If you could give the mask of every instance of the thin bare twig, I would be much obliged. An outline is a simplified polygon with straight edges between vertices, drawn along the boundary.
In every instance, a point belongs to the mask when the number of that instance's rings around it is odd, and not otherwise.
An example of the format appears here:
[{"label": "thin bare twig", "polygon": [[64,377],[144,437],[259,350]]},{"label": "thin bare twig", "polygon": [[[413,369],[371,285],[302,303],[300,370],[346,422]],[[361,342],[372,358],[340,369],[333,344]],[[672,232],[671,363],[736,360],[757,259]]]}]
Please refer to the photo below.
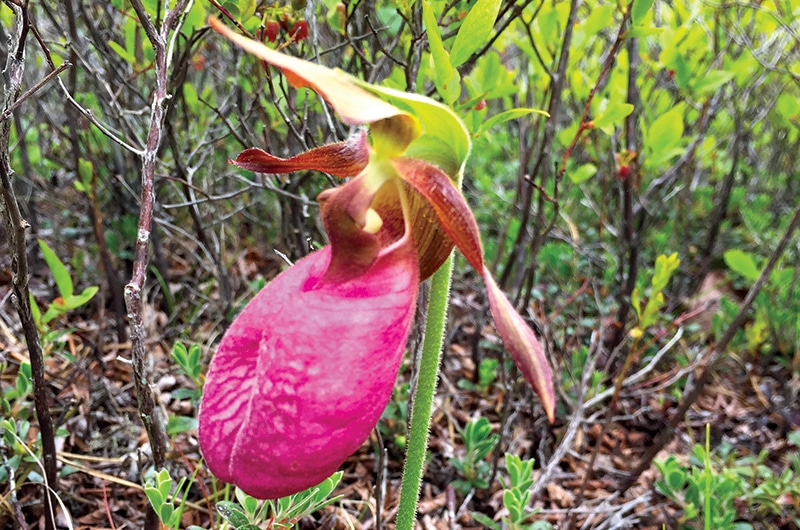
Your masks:
[{"label": "thin bare twig", "polygon": [[35,93],[56,76],[73,65],[69,62],[65,62],[61,66],[50,72],[41,80],[18,98],[7,108],[0,115],[0,121],[4,121],[10,117],[15,109]]},{"label": "thin bare twig", "polygon": [[[3,119],[0,123],[0,215],[3,219],[11,257],[12,284],[18,313],[28,347],[33,383],[34,402],[42,446],[42,462],[45,484],[45,506],[44,517],[46,530],[55,530],[55,492],[58,488],[54,429],[49,407],[45,374],[44,357],[30,302],[29,275],[25,231],[30,225],[23,219],[13,185],[13,171],[10,166],[9,145],[12,120]],[[14,26],[5,67],[8,81],[4,88],[3,101],[3,116],[10,116],[19,100],[24,69],[24,57],[25,39],[30,27],[27,3],[6,2],[14,13]]]},{"label": "thin bare twig", "polygon": [[[168,43],[172,29],[178,22],[177,18],[185,9],[188,0],[179,0],[173,9],[166,12],[160,30],[156,28],[140,0],[131,0],[134,9],[154,50],[155,87],[151,110],[150,127],[145,148],[142,153],[140,213],[131,279],[124,290],[130,328],[132,366],[135,383],[139,413],[148,435],[155,468],[165,468],[168,440],[147,372],[146,332],[142,314],[142,294],[146,273],[155,200],[154,180],[158,153],[164,133],[164,122],[167,106],[172,95],[168,94],[168,73],[172,48]],[[158,528],[159,522],[150,509],[146,522],[147,528]]]}]

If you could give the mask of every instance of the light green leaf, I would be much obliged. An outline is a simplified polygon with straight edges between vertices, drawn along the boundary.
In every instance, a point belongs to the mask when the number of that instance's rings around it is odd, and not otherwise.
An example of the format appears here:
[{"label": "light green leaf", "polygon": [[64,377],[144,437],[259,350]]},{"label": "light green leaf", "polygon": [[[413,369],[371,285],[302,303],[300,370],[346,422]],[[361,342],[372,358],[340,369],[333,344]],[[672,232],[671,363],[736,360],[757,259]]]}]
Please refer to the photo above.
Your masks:
[{"label": "light green leaf", "polygon": [[501,0],[477,0],[464,19],[456,37],[450,53],[452,67],[458,67],[469,59],[471,55],[485,45],[490,36],[499,11]]},{"label": "light green leaf", "polygon": [[629,30],[628,35],[629,38],[633,38],[646,37],[650,36],[657,35],[663,32],[663,28],[644,26],[634,26]]},{"label": "light green leaf", "polygon": [[666,287],[673,272],[679,267],[680,263],[677,252],[676,252],[668,256],[664,255],[659,255],[656,259],[654,270],[654,274],[651,283],[653,292],[661,291]]},{"label": "light green leaf", "polygon": [[43,240],[39,239],[38,241],[41,252],[51,272],[56,283],[57,288],[61,297],[65,299],[73,296],[74,287],[68,271],[55,253]]},{"label": "light green leaf", "polygon": [[476,134],[481,135],[497,125],[534,113],[540,114],[549,117],[549,114],[545,111],[537,109],[527,108],[514,108],[494,115],[485,121],[478,130]]},{"label": "light green leaf", "polygon": [[35,323],[38,328],[42,322],[42,318],[41,311],[37,303],[34,298],[32,293],[29,292],[29,297],[31,308],[32,315]]},{"label": "light green leaf", "polygon": [[597,128],[601,128],[619,123],[626,117],[632,113],[634,109],[634,105],[627,103],[610,103],[602,114],[593,121],[594,127]]},{"label": "light green leaf", "polygon": [[63,303],[62,307],[64,311],[77,308],[82,306],[92,299],[99,290],[99,287],[95,286],[91,286],[84,289],[80,295],[73,295],[62,299]]},{"label": "light green leaf", "polygon": [[126,49],[116,42],[110,39],[108,42],[109,47],[114,51],[124,60],[128,63],[132,65],[136,65],[136,60],[134,54],[130,53]]},{"label": "light green leaf", "polygon": [[699,78],[697,78],[695,83],[692,83],[694,91],[700,94],[709,93],[718,89],[733,78],[735,74],[733,72],[720,70],[714,70]]},{"label": "light green leaf", "polygon": [[204,2],[196,0],[191,4],[191,7],[186,14],[182,28],[182,31],[189,35],[196,30],[200,29],[205,25],[206,13],[204,6]]},{"label": "light green leaf", "polygon": [[172,480],[169,473],[166,469],[162,469],[157,473],[156,480],[156,484],[159,490],[162,497],[165,501],[169,498],[172,487]]},{"label": "light green leaf", "polygon": [[198,421],[196,418],[185,416],[171,416],[168,421],[166,428],[166,432],[170,436],[198,428]]},{"label": "light green leaf", "polygon": [[604,4],[593,8],[584,23],[583,28],[584,33],[587,37],[595,35],[601,30],[611,25],[613,18],[613,7],[609,4]]},{"label": "light green leaf", "polygon": [[448,104],[452,104],[460,94],[460,76],[453,66],[448,53],[444,48],[441,38],[439,27],[432,9],[428,1],[423,0],[423,18],[426,28],[431,54],[431,67],[433,80],[439,94]]},{"label": "light green leaf", "polygon": [[159,517],[163,524],[169,527],[174,511],[174,506],[170,503],[166,503],[161,506],[159,512],[158,510]]},{"label": "light green leaf", "polygon": [[595,175],[598,169],[597,166],[590,163],[588,163],[579,167],[577,170],[569,172],[568,173],[570,179],[573,183],[578,184],[582,183],[586,181]]},{"label": "light green leaf", "polygon": [[[414,115],[419,121],[422,131],[422,135],[411,143],[406,152],[407,156],[417,155],[422,151],[438,151],[438,157],[444,165],[440,166],[451,178],[462,171],[471,147],[470,136],[465,126],[454,112],[448,107],[427,97],[421,95],[403,92],[395,89],[373,85],[353,78],[354,83],[369,91],[382,96],[392,104]],[[421,159],[434,162],[430,159],[423,156],[417,156]]]},{"label": "light green leaf", "polygon": [[192,84],[187,82],[182,85],[184,95],[184,99],[187,106],[189,110],[193,113],[199,113],[200,103],[199,97],[195,88]]},{"label": "light green leaf", "polygon": [[144,491],[151,505],[154,509],[159,510],[164,503],[164,499],[158,489],[157,489],[151,485],[149,485],[144,488]]},{"label": "light green leaf", "polygon": [[239,528],[250,523],[247,517],[240,507],[235,503],[228,501],[219,501],[216,506],[218,513],[230,524],[235,528]]},{"label": "light green leaf", "polygon": [[658,117],[649,127],[647,136],[649,147],[656,154],[669,150],[676,146],[680,142],[684,129],[682,108],[677,106]]},{"label": "light green leaf", "polygon": [[727,250],[722,256],[726,264],[730,269],[751,281],[755,281],[760,276],[760,270],[751,254],[738,249]]},{"label": "light green leaf", "polygon": [[653,4],[653,0],[634,0],[632,7],[631,18],[633,25],[641,25]]},{"label": "light green leaf", "polygon": [[93,171],[93,164],[88,160],[81,158],[80,157],[78,167],[78,172],[81,183],[88,189],[91,183]]}]

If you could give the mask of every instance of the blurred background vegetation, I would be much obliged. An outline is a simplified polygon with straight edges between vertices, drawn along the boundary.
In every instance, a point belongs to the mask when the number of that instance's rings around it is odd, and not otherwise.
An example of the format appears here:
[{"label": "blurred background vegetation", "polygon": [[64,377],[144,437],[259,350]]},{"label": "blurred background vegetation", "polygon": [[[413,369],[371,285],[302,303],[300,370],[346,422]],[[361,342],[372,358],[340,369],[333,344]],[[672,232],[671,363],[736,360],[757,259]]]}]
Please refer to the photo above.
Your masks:
[{"label": "blurred background vegetation", "polygon": [[[800,7],[791,0],[752,3],[675,0],[624,4],[599,0],[504,0],[487,15],[488,43],[470,56],[449,57],[459,90],[441,86],[446,64],[432,55],[419,1],[285,2],[193,0],[171,36],[167,110],[155,178],[156,205],[144,305],[154,381],[167,414],[172,475],[193,477],[183,523],[210,526],[205,504],[217,487],[199,463],[193,422],[204,369],[225,327],[255,292],[293,260],[326,243],[314,197],[337,181],[315,171],[284,176],[247,173],[227,164],[243,149],[256,146],[283,158],[352,134],[312,91],[292,88],[281,75],[209,31],[205,19],[212,14],[285,52],[346,71],[370,82],[431,96],[453,106],[474,137],[463,188],[481,227],[486,253],[500,284],[542,336],[555,371],[560,423],[549,429],[532,395],[508,363],[485,316],[486,301],[466,263],[457,264],[454,299],[425,496],[454,491],[457,501],[437,505],[425,516],[476,526],[471,512],[501,521],[498,474],[506,472],[503,453],[537,460],[537,470],[552,464],[546,482],[533,486],[541,520],[598,529],[615,513],[630,524],[677,527],[693,521],[688,485],[693,443],[704,441],[707,422],[717,471],[755,469],[728,477],[741,489],[730,499],[734,520],[765,528],[800,528],[800,439],[800,239],[791,239],[743,325],[727,344],[712,381],[664,450],[687,458],[659,462],[658,475],[636,476],[633,494],[616,485],[663,428],[783,236],[800,202]],[[106,526],[110,521],[88,497],[102,503],[101,482],[116,490],[111,526],[140,517],[146,498],[122,498],[131,485],[109,482],[100,472],[137,484],[147,471],[126,354],[128,332],[122,286],[130,280],[141,194],[141,151],[146,143],[154,88],[154,51],[130,2],[30,2],[23,92],[66,61],[73,65],[10,112],[9,160],[28,235],[32,295],[41,313],[37,322],[47,358],[48,394],[57,427],[65,505],[77,520]],[[42,494],[23,484],[42,480],[34,461],[38,446],[20,324],[11,299],[11,251],[0,237],[0,357],[4,429],[0,521],[35,520],[36,508],[15,509],[12,501]],[[380,427],[390,463],[377,464],[368,449],[343,480],[376,488],[374,473],[382,464],[392,485],[400,473],[411,362]],[[445,50],[452,50],[456,34],[477,2],[430,0]],[[9,0],[0,5],[0,57],[7,57],[16,16]],[[640,504],[594,520],[579,508],[596,507],[610,497],[617,508],[638,497]],[[351,492],[364,506],[348,510],[353,520],[374,524],[376,500]],[[158,28],[164,15],[161,1],[142,2]],[[391,486],[378,513],[390,522],[396,493]],[[79,292],[96,285],[95,296],[64,292],[66,274]],[[498,440],[473,426],[488,417]],[[760,498],[751,492],[768,481],[775,487]]]}]

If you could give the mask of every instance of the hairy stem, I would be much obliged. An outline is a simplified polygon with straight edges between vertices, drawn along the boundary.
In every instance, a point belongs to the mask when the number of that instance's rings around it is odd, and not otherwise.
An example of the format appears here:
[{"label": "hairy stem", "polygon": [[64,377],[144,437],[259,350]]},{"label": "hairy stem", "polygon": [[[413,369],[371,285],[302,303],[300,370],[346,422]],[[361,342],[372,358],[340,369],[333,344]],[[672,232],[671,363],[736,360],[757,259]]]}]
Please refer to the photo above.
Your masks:
[{"label": "hairy stem", "polygon": [[452,254],[432,277],[429,301],[417,384],[413,400],[408,447],[402,481],[397,521],[397,530],[413,530],[418,498],[427,447],[433,399],[435,392],[442,349],[445,323],[448,309],[453,259]]}]

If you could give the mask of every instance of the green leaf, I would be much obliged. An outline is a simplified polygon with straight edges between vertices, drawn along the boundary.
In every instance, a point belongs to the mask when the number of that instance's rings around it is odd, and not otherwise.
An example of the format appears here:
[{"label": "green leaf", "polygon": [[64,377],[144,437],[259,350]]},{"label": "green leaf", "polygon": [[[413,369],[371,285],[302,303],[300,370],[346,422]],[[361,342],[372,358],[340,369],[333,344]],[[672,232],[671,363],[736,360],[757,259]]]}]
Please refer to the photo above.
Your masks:
[{"label": "green leaf", "polygon": [[633,25],[641,25],[653,4],[653,0],[634,0],[632,7],[631,18]]},{"label": "green leaf", "polygon": [[499,11],[501,0],[477,0],[464,19],[456,37],[450,53],[451,65],[456,68],[465,62],[488,41]]},{"label": "green leaf", "polygon": [[660,34],[664,31],[663,28],[644,26],[633,26],[629,31],[627,35],[630,38],[635,38],[646,37]]},{"label": "green leaf", "polygon": [[703,76],[696,79],[696,83],[692,83],[692,87],[695,92],[699,94],[709,93],[715,91],[733,78],[735,74],[732,72],[720,70],[716,70],[710,72]]},{"label": "green leaf", "polygon": [[462,172],[471,147],[470,135],[458,116],[447,106],[421,95],[403,92],[395,89],[372,85],[353,77],[353,82],[367,90],[382,96],[391,103],[415,116],[422,127],[422,135],[410,144],[406,152],[406,156],[436,163],[428,158],[418,155],[419,151],[437,152],[439,160],[437,164],[452,178]]},{"label": "green leaf", "polygon": [[174,506],[170,503],[166,503],[161,506],[158,512],[160,520],[167,526],[169,526],[174,512]]},{"label": "green leaf", "polygon": [[448,104],[452,104],[460,94],[460,76],[453,66],[449,54],[444,48],[441,38],[439,27],[432,9],[428,0],[423,0],[423,18],[426,28],[431,54],[431,67],[433,80],[439,94]]},{"label": "green leaf", "polygon": [[196,418],[185,416],[171,416],[168,421],[166,428],[167,434],[171,436],[177,434],[195,429],[198,427],[198,421]]},{"label": "green leaf", "polygon": [[796,447],[800,449],[800,430],[795,430],[788,434],[787,435],[787,440]]},{"label": "green leaf", "polygon": [[479,523],[484,526],[493,530],[500,530],[501,526],[497,523],[484,514],[477,512],[473,512],[472,517]]},{"label": "green leaf", "polygon": [[151,485],[147,485],[144,489],[146,495],[151,505],[155,510],[159,510],[164,503],[164,499],[160,492],[156,488]]},{"label": "green leaf", "polygon": [[94,169],[91,161],[81,158],[80,157],[78,167],[78,172],[81,183],[88,189],[91,183]]},{"label": "green leaf", "polygon": [[656,258],[654,274],[651,283],[653,291],[654,292],[662,291],[667,285],[672,274],[678,267],[680,263],[677,253],[674,253],[669,256],[664,255],[660,255]]},{"label": "green leaf", "polygon": [[216,506],[218,512],[229,524],[238,529],[250,523],[246,515],[238,505],[229,501],[219,501]]},{"label": "green leaf", "polygon": [[35,300],[32,293],[29,292],[29,297],[31,308],[32,315],[37,328],[42,324],[42,318],[41,311],[38,304]]},{"label": "green leaf", "polygon": [[169,497],[172,487],[172,480],[169,473],[166,469],[162,469],[157,473],[156,480],[156,484],[158,488],[163,499],[166,501]]},{"label": "green leaf", "polygon": [[55,253],[43,240],[39,239],[38,241],[41,252],[51,272],[56,283],[57,288],[61,297],[65,299],[73,296],[74,287],[69,274],[65,266],[59,259]]},{"label": "green leaf", "polygon": [[649,127],[646,136],[646,144],[652,154],[652,160],[648,160],[651,165],[657,165],[682,152],[682,150],[677,149],[682,137],[684,129],[683,118],[683,105],[677,105],[667,112],[658,117]]},{"label": "green leaf", "polygon": [[584,22],[583,29],[584,33],[587,37],[595,35],[601,30],[611,25],[613,21],[613,7],[609,4],[605,4],[597,6],[591,10],[591,12]]},{"label": "green leaf", "polygon": [[206,13],[204,6],[204,2],[198,1],[194,1],[190,9],[186,14],[181,31],[189,35],[195,31],[200,29],[205,25]]},{"label": "green leaf", "polygon": [[127,50],[115,41],[109,40],[108,43],[109,47],[114,51],[124,60],[128,63],[132,65],[136,65],[136,59],[133,53],[128,52]]},{"label": "green leaf", "polygon": [[73,295],[62,299],[62,308],[64,311],[74,309],[84,305],[95,296],[99,289],[97,286],[90,286],[83,290],[80,295]]},{"label": "green leaf", "polygon": [[568,176],[573,183],[578,184],[582,183],[586,181],[595,175],[598,169],[597,166],[590,163],[588,163],[581,166],[575,171],[568,172]]},{"label": "green leaf", "polygon": [[751,281],[757,280],[760,274],[760,270],[751,254],[737,249],[727,250],[722,256],[726,264],[730,269]]},{"label": "green leaf", "polygon": [[628,103],[610,103],[602,114],[593,121],[594,127],[597,128],[602,128],[611,125],[618,124],[622,120],[633,112],[634,106]]},{"label": "green leaf", "polygon": [[545,111],[537,109],[527,108],[514,108],[494,115],[485,121],[477,131],[476,135],[480,136],[492,128],[500,124],[534,113],[540,114],[549,117],[549,114]]}]

